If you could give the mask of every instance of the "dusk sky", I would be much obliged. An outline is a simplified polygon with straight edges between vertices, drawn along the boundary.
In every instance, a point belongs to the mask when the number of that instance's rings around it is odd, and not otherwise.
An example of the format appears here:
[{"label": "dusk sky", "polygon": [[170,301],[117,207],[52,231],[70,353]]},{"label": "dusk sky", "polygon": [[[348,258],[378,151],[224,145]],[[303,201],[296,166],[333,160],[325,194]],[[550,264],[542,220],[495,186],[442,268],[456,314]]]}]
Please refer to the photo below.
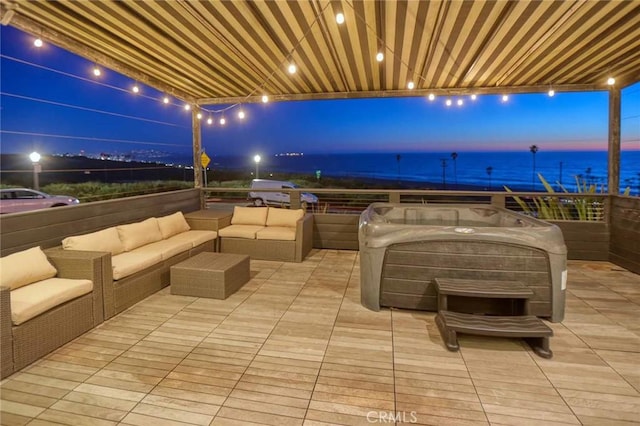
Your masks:
[{"label": "dusk sky", "polygon": [[[218,124],[221,114],[214,114],[215,124],[211,127],[204,122],[210,114],[205,113],[202,126],[203,145],[207,152],[216,155],[242,155],[255,152],[273,154],[281,152],[329,153],[377,152],[528,151],[529,144],[537,144],[541,150],[607,150],[608,96],[606,92],[589,93],[557,93],[553,98],[545,94],[512,95],[507,102],[502,102],[499,95],[480,96],[475,100],[454,97],[452,106],[446,108],[443,97],[431,102],[424,97],[384,99],[289,102],[243,105],[247,116],[242,122],[237,119],[238,107],[224,113],[227,122],[224,128]],[[130,91],[135,81],[103,68],[100,78],[93,77],[91,62],[49,44],[35,48],[32,36],[10,27],[1,27],[1,153],[27,153],[37,149],[43,153],[76,153],[123,152],[152,149],[171,152],[188,153],[191,149],[191,114],[182,108],[183,102],[172,98],[173,105],[162,105],[162,93],[142,85],[138,96]],[[622,127],[622,150],[640,150],[640,83],[623,90]],[[464,99],[464,106],[456,106],[457,99]],[[210,111],[222,106],[208,106]]]}]

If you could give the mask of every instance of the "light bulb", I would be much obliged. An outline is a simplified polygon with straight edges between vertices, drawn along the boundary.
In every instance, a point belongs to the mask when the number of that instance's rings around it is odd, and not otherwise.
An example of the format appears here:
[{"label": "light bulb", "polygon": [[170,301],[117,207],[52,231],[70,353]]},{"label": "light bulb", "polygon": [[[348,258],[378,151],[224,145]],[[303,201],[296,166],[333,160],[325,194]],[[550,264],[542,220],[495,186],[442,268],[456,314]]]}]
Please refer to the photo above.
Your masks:
[{"label": "light bulb", "polygon": [[199,121],[202,117],[202,115],[199,111],[196,116]]},{"label": "light bulb", "polygon": [[434,94],[429,94],[428,96],[428,100],[430,101],[434,101],[436,97],[435,96]]},{"label": "light bulb", "polygon": [[464,102],[463,101],[462,99],[458,99],[457,102],[457,104],[458,106],[462,106]]},{"label": "light bulb", "polygon": [[267,95],[263,95],[262,97],[262,101],[263,103],[267,103],[269,101],[269,97]]},{"label": "light bulb", "polygon": [[615,84],[615,78],[611,77],[609,77],[607,81],[607,84],[611,86]]},{"label": "light bulb", "polygon": [[43,42],[40,38],[36,38],[34,41],[34,46],[39,48],[43,46]]},{"label": "light bulb", "polygon": [[242,110],[241,109],[238,113],[238,118],[242,120],[243,119],[245,118],[245,112]]},{"label": "light bulb", "polygon": [[226,121],[226,119],[225,118],[221,118],[219,122],[221,126],[222,125],[225,125]]},{"label": "light bulb", "polygon": [[378,52],[376,56],[376,60],[379,62],[382,62],[384,58],[384,54],[382,52]]},{"label": "light bulb", "polygon": [[297,68],[295,64],[290,64],[288,67],[288,72],[291,74],[295,74],[297,70]]},{"label": "light bulb", "polygon": [[509,96],[507,95],[502,95],[501,99],[503,103],[504,102],[507,102],[509,98]]},{"label": "light bulb", "polygon": [[213,120],[210,116],[207,120],[207,124],[209,125],[213,124]]},{"label": "light bulb", "polygon": [[447,105],[445,106],[450,106],[452,105],[452,101],[451,99],[447,99],[445,103]]},{"label": "light bulb", "polygon": [[189,105],[188,103],[184,105],[184,109],[187,111],[189,111],[191,108],[190,103]]},{"label": "light bulb", "polygon": [[343,14],[344,13],[339,13],[337,14],[336,15],[336,22],[339,24],[343,24],[345,22],[345,18]]},{"label": "light bulb", "polygon": [[135,84],[132,88],[132,91],[135,93],[139,93],[140,90],[138,86],[136,85]]},{"label": "light bulb", "polygon": [[100,76],[101,74],[101,70],[96,65],[93,70],[93,74],[96,76]]},{"label": "light bulb", "polygon": [[413,81],[409,81],[407,85],[407,87],[409,90],[413,90],[415,86],[414,82]]},{"label": "light bulb", "polygon": [[470,96],[471,100],[475,101],[477,99],[477,95],[475,94],[473,94]]},{"label": "light bulb", "polygon": [[163,103],[166,104],[168,104],[170,101],[169,97],[165,96],[163,99]]},{"label": "light bulb", "polygon": [[553,97],[555,94],[555,90],[551,89],[548,92],[548,96]]}]

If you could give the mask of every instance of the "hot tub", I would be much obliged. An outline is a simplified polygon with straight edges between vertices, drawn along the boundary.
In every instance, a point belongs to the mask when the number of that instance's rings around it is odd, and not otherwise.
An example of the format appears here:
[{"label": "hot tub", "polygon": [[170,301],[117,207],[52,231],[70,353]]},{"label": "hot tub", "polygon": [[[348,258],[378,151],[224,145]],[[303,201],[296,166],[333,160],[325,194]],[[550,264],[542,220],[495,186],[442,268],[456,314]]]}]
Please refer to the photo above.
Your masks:
[{"label": "hot tub", "polygon": [[[486,205],[438,205],[373,203],[360,215],[359,238],[361,281],[361,301],[364,306],[376,311],[383,307],[404,308],[437,311],[437,300],[433,279],[438,278],[520,281],[529,287],[534,294],[529,303],[530,314],[560,322],[564,317],[566,278],[566,246],[560,229],[555,225],[502,208]],[[470,312],[481,308],[486,313],[504,314],[504,300],[501,306],[482,299],[461,298],[453,302],[461,312]]]}]

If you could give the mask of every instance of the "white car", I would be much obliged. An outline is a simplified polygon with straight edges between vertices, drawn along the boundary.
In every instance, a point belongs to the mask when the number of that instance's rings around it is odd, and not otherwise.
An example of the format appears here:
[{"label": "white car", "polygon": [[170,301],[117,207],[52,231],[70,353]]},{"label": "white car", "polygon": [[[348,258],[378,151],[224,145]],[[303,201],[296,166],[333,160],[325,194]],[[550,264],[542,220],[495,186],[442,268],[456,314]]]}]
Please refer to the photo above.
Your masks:
[{"label": "white car", "polygon": [[0,189],[0,214],[20,212],[40,209],[78,204],[79,200],[73,197],[61,195],[51,195],[35,190],[24,188],[12,188],[8,189]]},{"label": "white car", "polygon": [[[249,197],[256,206],[273,205],[290,205],[290,197],[288,192],[279,192],[275,191],[263,192],[255,191],[260,189],[293,189],[300,188],[295,184],[288,181],[281,181],[262,179],[253,179],[251,183],[251,188],[253,191],[249,192]],[[301,204],[305,206],[310,203],[313,204],[318,202],[318,199],[316,195],[304,192],[301,195]]]}]

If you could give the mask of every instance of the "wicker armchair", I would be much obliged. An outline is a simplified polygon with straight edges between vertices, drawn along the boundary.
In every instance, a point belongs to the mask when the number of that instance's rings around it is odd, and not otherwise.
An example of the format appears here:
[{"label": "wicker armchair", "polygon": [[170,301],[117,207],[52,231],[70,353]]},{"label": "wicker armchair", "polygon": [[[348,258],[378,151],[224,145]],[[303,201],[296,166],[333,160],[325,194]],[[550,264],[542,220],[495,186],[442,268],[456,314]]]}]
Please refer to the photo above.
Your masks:
[{"label": "wicker armchair", "polygon": [[103,322],[103,284],[105,275],[103,267],[104,253],[88,252],[58,252],[46,254],[48,258],[58,271],[56,277],[61,278],[79,279],[81,278],[91,280],[93,284],[93,291],[59,305],[19,325],[13,325],[11,314],[11,290],[6,287],[0,287],[0,343],[1,347],[0,360],[0,377],[3,378],[19,370]]}]

